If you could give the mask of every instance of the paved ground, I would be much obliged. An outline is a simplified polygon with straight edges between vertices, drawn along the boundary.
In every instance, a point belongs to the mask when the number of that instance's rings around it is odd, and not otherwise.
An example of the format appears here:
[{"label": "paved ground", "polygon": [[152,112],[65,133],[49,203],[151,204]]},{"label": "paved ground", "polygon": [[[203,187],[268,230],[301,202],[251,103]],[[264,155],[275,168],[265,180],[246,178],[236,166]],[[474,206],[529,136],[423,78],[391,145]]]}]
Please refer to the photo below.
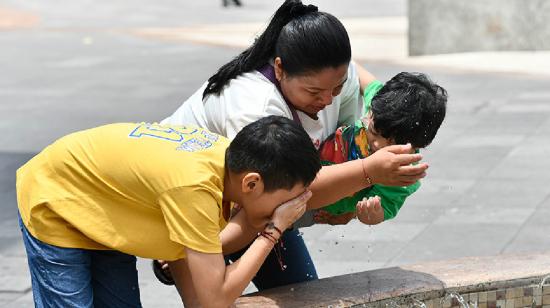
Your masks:
[{"label": "paved ground", "polygon": [[[550,66],[550,58],[544,53],[537,54],[535,66],[530,53],[455,55],[435,61],[403,58],[402,45],[395,35],[402,35],[406,1],[315,1],[322,9],[332,12],[349,24],[372,24],[373,18],[388,21],[388,31],[377,36],[379,44],[366,44],[373,36],[361,38],[361,27],[350,29],[356,57],[383,81],[402,70],[425,71],[447,88],[450,95],[448,116],[434,143],[424,154],[431,167],[421,190],[409,200],[396,219],[372,228],[353,223],[343,227],[317,226],[302,231],[322,277],[395,265],[465,256],[488,255],[549,250],[550,181],[550,138],[550,76],[537,68]],[[266,20],[276,8],[276,1],[244,0],[245,7],[223,9],[218,1],[118,1],[114,3],[100,3],[88,0],[54,1],[30,1],[0,0],[0,129],[5,132],[0,138],[0,200],[3,205],[0,214],[0,307],[32,307],[32,298],[24,253],[16,221],[14,173],[17,168],[45,146],[64,134],[106,123],[122,121],[156,121],[168,115],[219,66],[237,53],[239,44],[230,44],[208,33],[200,44],[188,38],[163,35],[176,28],[193,29],[200,27],[222,31],[230,24],[257,24]],[[165,307],[179,303],[175,291],[156,283],[145,260],[140,260],[140,271],[144,307]],[[143,35],[143,30],[162,29],[151,35]],[[356,54],[356,50],[371,50],[372,54]],[[510,56],[521,65],[510,67]],[[396,55],[383,59],[373,56],[381,54]],[[477,70],[471,59],[480,63]]]}]

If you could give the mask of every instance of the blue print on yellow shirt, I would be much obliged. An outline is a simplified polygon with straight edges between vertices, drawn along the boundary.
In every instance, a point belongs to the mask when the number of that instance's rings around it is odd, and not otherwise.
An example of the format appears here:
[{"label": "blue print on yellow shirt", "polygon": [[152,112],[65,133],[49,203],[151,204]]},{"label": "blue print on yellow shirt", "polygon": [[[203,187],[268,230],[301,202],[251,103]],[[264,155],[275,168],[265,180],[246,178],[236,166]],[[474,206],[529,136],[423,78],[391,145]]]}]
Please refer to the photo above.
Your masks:
[{"label": "blue print on yellow shirt", "polygon": [[179,126],[165,126],[157,124],[141,123],[128,135],[133,138],[150,137],[178,143],[180,145],[175,149],[190,152],[199,151],[211,147],[214,142],[218,140],[219,136],[215,134],[206,131],[191,127]]}]

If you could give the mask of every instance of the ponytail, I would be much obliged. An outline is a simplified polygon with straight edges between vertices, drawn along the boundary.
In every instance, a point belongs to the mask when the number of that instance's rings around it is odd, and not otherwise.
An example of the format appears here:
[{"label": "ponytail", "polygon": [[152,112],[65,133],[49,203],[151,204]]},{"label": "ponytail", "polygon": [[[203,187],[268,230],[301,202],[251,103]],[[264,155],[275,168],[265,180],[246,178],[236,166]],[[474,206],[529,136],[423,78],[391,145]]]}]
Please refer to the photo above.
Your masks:
[{"label": "ponytail", "polygon": [[275,13],[266,29],[255,41],[251,46],[229,62],[224,65],[212,76],[208,79],[208,83],[203,93],[203,99],[210,94],[219,94],[225,85],[232,79],[243,73],[257,69],[268,62],[274,56],[277,42],[282,29],[287,24],[294,19],[317,11],[317,7],[312,5],[303,5],[300,0],[286,0],[278,9]]}]

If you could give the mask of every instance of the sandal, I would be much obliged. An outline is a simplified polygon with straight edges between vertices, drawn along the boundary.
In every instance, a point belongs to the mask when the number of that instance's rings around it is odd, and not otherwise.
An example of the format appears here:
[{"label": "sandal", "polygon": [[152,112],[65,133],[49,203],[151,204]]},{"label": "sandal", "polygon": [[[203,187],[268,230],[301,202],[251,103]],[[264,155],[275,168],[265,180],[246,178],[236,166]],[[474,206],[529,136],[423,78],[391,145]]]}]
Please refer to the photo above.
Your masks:
[{"label": "sandal", "polygon": [[172,277],[167,275],[163,269],[162,270],[162,266],[158,260],[153,260],[152,263],[152,268],[156,278],[162,283],[166,285],[174,285],[175,283]]}]

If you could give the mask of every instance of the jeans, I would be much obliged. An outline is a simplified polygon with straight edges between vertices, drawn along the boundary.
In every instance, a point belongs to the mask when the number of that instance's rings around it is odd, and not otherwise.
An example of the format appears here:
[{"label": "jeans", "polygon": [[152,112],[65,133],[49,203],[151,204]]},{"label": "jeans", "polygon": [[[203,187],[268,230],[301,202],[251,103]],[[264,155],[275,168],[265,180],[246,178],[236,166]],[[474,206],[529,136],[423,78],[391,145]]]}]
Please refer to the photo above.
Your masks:
[{"label": "jeans", "polygon": [[28,231],[19,217],[19,222],[27,255],[31,278],[35,307],[141,307],[136,264],[136,257],[112,250],[91,250],[59,247],[47,244],[33,237]]},{"label": "jeans", "polygon": [[[318,279],[315,267],[302,237],[297,229],[291,229],[283,232],[282,240],[284,247],[280,249],[282,262],[286,265],[286,269],[282,270],[274,248],[270,253],[258,272],[252,281],[259,291],[289,284],[314,280]],[[232,261],[238,260],[248,247],[240,251],[230,255],[227,258]]]}]

